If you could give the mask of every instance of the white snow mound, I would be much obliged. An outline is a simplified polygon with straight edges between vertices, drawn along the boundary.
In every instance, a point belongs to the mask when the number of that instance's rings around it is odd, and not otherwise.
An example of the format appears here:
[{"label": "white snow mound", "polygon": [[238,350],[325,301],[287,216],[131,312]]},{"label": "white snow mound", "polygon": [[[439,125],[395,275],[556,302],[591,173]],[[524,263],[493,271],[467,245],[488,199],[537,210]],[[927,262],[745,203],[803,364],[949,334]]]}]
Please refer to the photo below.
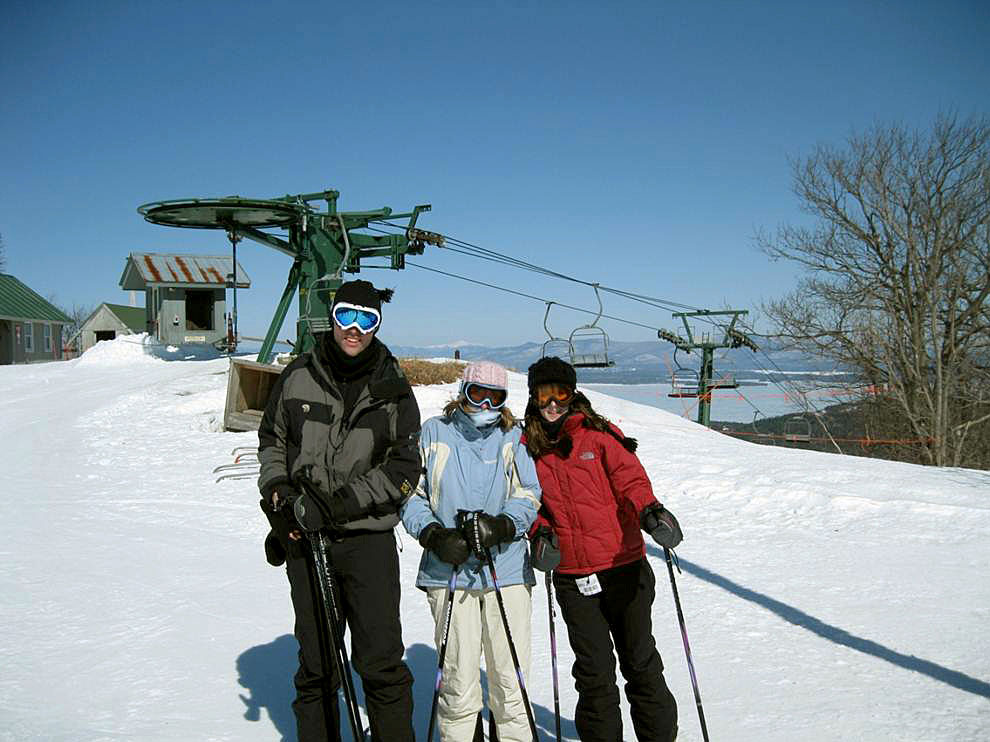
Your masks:
[{"label": "white snow mound", "polygon": [[77,365],[82,366],[113,366],[128,365],[138,363],[158,363],[160,360],[147,354],[146,347],[148,340],[148,333],[141,333],[136,335],[120,336],[110,341],[100,341],[80,356]]}]

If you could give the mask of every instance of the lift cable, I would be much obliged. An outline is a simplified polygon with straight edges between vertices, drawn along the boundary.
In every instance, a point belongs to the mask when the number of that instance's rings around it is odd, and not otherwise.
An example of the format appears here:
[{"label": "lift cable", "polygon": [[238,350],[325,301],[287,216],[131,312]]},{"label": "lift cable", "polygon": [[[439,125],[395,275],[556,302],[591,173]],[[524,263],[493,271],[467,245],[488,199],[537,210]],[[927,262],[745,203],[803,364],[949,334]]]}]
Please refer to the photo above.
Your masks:
[{"label": "lift cable", "polygon": [[[787,394],[788,390],[785,385],[790,387],[790,392],[795,393],[801,400],[805,409],[805,414],[811,413],[821,426],[829,440],[839,453],[843,453],[838,443],[831,433],[822,416],[822,410],[813,404],[806,393],[794,382],[788,379],[785,373],[767,352],[760,346],[758,351],[774,369],[778,371],[781,383],[773,382]],[[755,334],[752,328],[740,319],[740,323],[750,334]]]},{"label": "lift cable", "polygon": [[[695,307],[681,303],[609,287],[580,279],[447,235],[442,235],[444,239],[443,249],[505,265],[588,286],[662,309],[688,309],[692,311],[700,311]],[[801,400],[806,412],[811,412],[822,426],[838,452],[843,453],[821,418],[821,411],[811,403],[804,391],[788,379],[783,371],[764,350],[760,349],[760,353],[778,373],[781,381],[773,381],[783,392],[794,394]],[[550,300],[487,283],[449,272],[412,263],[407,261],[408,265],[528,298],[546,303]],[[602,314],[601,317],[655,331],[659,328],[618,317]],[[589,314],[599,314],[594,311],[554,302],[564,308]],[[403,232],[404,226],[383,220],[376,222]],[[711,319],[700,315],[697,319],[717,327],[723,326]],[[387,234],[391,233],[368,225],[370,230]],[[757,334],[750,326],[740,323],[752,334]],[[763,413],[744,397],[759,414]]]},{"label": "lift cable", "polygon": [[[663,309],[685,309],[699,312],[699,308],[678,302],[622,290],[577,278],[539,265],[503,254],[448,235],[442,235],[444,239],[443,249],[465,255],[503,264],[590,287],[597,286],[600,290]],[[400,225],[384,221],[381,224],[399,229],[405,229]],[[699,320],[718,326],[717,322],[709,318],[699,317]],[[370,227],[372,230],[389,234],[388,232]],[[451,244],[459,246],[451,248]]]},{"label": "lift cable", "polygon": [[[417,264],[407,260],[406,265],[484,286],[508,293],[546,303],[552,303],[560,307],[587,314],[598,315],[597,311],[569,305],[552,300],[518,291],[446,271]],[[659,329],[653,326],[615,316],[602,314],[602,317],[615,321],[655,331]]]}]

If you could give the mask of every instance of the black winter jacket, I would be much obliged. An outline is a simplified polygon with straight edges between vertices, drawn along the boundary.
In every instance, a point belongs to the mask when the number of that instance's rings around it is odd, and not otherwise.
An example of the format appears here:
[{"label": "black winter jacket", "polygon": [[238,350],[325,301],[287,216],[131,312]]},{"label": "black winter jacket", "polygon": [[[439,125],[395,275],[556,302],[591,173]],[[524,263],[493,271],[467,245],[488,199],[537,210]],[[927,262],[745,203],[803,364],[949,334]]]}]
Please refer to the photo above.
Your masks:
[{"label": "black winter jacket", "polygon": [[384,344],[374,338],[373,348],[379,355],[346,420],[342,392],[314,351],[304,354],[287,366],[273,387],[259,430],[259,456],[261,468],[258,484],[263,497],[267,500],[278,485],[288,483],[298,487],[300,473],[309,477],[324,498],[344,498],[346,521],[340,527],[345,530],[391,530],[398,522],[398,511],[412,493],[422,470],[418,446],[421,414],[410,386],[397,361]]}]

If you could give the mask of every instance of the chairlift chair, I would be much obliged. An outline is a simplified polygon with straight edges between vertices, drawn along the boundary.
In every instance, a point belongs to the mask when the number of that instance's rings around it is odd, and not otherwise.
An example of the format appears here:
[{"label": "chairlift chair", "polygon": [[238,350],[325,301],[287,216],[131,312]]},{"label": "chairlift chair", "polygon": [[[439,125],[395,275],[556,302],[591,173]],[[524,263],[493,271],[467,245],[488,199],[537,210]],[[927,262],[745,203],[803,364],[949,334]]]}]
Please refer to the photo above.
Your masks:
[{"label": "chairlift chair", "polygon": [[550,309],[555,302],[546,302],[546,308],[544,320],[544,327],[549,339],[543,343],[541,357],[548,357],[552,356],[569,358],[569,360],[573,358],[573,348],[568,338],[559,337],[553,336],[548,324]]},{"label": "chairlift chair", "polygon": [[[615,365],[615,361],[610,359],[608,355],[608,336],[604,329],[596,325],[603,312],[603,307],[599,291],[598,284],[592,284],[599,306],[598,313],[591,323],[575,328],[570,335],[568,341],[570,346],[571,360],[571,365],[577,368],[608,368]],[[592,342],[594,346],[599,346],[602,350],[589,353],[578,353],[576,349],[577,345],[576,341]]]},{"label": "chairlift chair", "polygon": [[709,383],[709,389],[734,389],[739,388],[739,384],[734,375],[730,374],[727,374],[720,377],[711,379]]},{"label": "chairlift chair", "polygon": [[667,396],[677,398],[688,397],[695,397],[699,396],[700,377],[698,372],[692,369],[686,368],[678,368],[672,373],[671,382],[672,391]]},{"label": "chairlift chair", "polygon": [[785,423],[784,440],[788,442],[800,442],[805,443],[811,441],[811,422],[806,416],[802,415],[791,418]]},{"label": "chairlift chair", "polygon": [[671,391],[667,397],[678,398],[695,397],[699,396],[700,384],[700,375],[698,371],[690,368],[682,367],[677,360],[677,356],[678,348],[675,347],[673,361],[676,367],[672,372],[671,381]]}]

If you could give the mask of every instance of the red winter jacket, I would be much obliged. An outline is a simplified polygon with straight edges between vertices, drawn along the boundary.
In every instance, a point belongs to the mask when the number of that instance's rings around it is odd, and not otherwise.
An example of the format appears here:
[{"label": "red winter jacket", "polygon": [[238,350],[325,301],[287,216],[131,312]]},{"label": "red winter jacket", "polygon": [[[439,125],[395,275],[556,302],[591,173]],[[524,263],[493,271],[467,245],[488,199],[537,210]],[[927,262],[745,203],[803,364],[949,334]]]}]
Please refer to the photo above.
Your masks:
[{"label": "red winter jacket", "polygon": [[566,444],[536,459],[536,470],[542,490],[541,510],[530,532],[542,526],[550,526],[560,539],[561,560],[558,570],[562,573],[584,575],[633,562],[645,556],[645,548],[640,526],[639,514],[645,506],[656,502],[648,476],[637,456],[622,444],[623,435],[615,425],[611,426],[617,436],[583,427],[584,415],[576,412],[565,421],[561,435],[562,442],[568,437],[573,441],[568,453]]}]

